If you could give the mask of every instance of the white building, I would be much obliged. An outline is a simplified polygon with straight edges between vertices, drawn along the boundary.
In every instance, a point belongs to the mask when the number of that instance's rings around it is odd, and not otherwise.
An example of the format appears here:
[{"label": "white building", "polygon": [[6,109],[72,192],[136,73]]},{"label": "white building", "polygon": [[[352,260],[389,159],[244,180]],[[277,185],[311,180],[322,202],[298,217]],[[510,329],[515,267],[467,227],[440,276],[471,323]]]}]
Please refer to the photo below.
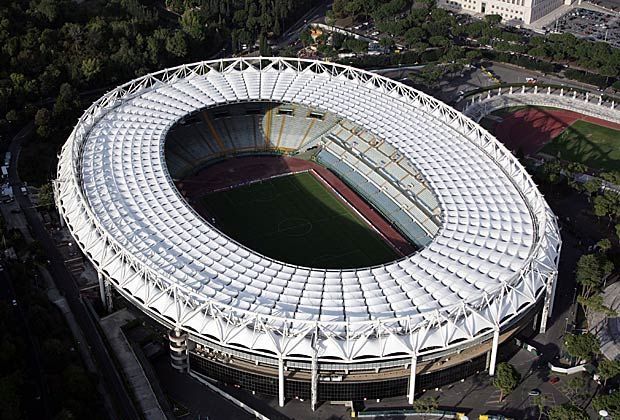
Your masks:
[{"label": "white building", "polygon": [[455,12],[462,13],[492,15],[500,15],[504,22],[515,24],[530,24],[548,14],[559,7],[564,4],[570,5],[573,0],[438,0],[438,6],[442,7]]}]

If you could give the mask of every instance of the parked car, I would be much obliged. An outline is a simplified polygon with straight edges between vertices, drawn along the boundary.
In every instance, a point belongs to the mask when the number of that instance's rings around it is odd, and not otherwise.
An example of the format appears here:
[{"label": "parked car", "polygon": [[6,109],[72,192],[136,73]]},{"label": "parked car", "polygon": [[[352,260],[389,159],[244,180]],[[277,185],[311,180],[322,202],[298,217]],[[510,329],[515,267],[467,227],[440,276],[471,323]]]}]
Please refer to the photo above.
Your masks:
[{"label": "parked car", "polygon": [[541,395],[541,391],[537,389],[531,389],[528,393],[529,396],[537,396]]}]

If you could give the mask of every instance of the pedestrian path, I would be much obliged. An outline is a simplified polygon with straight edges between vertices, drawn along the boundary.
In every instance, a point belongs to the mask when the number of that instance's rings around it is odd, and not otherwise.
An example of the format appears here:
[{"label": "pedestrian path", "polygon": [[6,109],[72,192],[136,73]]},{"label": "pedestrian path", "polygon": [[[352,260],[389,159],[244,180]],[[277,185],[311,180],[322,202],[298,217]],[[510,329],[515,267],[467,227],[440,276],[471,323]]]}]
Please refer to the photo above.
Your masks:
[{"label": "pedestrian path", "polygon": [[144,371],[123,332],[121,326],[134,319],[133,315],[125,309],[123,309],[101,319],[100,324],[108,341],[114,352],[129,384],[132,389],[137,400],[140,408],[145,418],[156,420],[167,420]]}]

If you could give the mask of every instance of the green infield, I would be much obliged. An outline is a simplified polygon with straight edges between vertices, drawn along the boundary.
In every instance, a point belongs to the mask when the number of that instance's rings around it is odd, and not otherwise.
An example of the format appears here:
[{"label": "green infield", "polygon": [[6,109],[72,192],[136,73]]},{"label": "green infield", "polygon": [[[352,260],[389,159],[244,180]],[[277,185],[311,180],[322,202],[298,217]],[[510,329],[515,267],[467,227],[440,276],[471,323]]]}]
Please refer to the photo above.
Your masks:
[{"label": "green infield", "polygon": [[321,268],[348,268],[375,265],[393,260],[398,257],[395,251],[363,220],[347,205],[339,200],[335,195],[310,173],[300,173],[276,178],[206,195],[202,202],[209,215],[214,218],[216,227],[237,241],[266,256],[293,264]]},{"label": "green infield", "polygon": [[620,131],[598,125],[580,120],[575,122],[557,137],[543,147],[542,152],[551,155],[556,156],[563,160],[576,162],[584,164],[594,169],[603,170],[618,170],[620,167]]}]

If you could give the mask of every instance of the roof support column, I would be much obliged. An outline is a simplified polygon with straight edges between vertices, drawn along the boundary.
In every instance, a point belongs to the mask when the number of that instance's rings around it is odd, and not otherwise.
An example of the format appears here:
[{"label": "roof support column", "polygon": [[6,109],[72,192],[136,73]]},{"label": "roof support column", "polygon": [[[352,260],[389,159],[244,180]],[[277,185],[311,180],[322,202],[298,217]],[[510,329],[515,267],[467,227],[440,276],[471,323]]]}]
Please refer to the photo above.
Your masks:
[{"label": "roof support column", "polygon": [[313,350],[311,369],[312,369],[311,376],[311,408],[314,412],[316,409],[318,398],[318,374],[319,376],[318,367],[318,363],[317,358],[318,358],[316,346]]},{"label": "roof support column", "polygon": [[499,326],[497,326],[494,331],[491,352],[489,367],[489,375],[494,377],[495,371],[499,342]]},{"label": "roof support column", "polygon": [[557,271],[551,274],[547,280],[544,302],[541,317],[539,331],[541,333],[546,333],[548,319],[551,317],[554,303],[554,298],[556,287],[557,281]]},{"label": "roof support column", "polygon": [[409,387],[408,398],[408,402],[409,404],[413,404],[414,400],[415,390],[415,384],[417,364],[417,356],[414,352],[411,359],[410,370]]},{"label": "roof support column", "polygon": [[110,282],[105,279],[105,277],[99,270],[97,273],[98,277],[101,301],[105,311],[109,313],[113,311],[112,294]]},{"label": "roof support column", "polygon": [[284,393],[284,361],[282,355],[280,355],[278,363],[278,394],[279,406],[282,407],[284,406],[284,400],[285,402]]}]

